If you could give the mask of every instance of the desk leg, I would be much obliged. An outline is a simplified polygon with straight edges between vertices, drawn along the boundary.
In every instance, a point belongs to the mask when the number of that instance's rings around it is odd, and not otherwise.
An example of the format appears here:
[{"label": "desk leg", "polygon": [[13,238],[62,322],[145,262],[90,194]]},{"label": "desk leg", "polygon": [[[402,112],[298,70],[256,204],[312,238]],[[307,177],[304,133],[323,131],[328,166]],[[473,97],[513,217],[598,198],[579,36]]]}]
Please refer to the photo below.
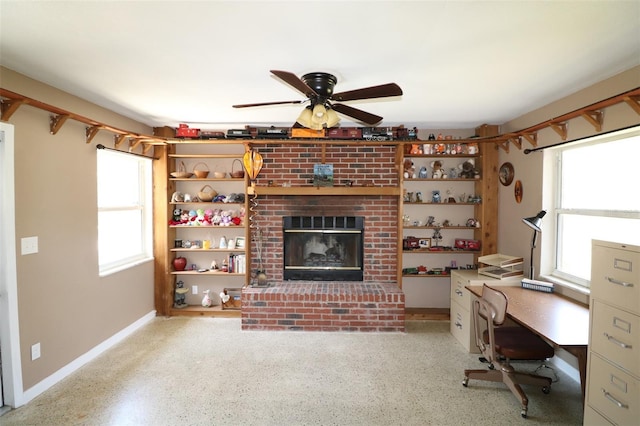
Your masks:
[{"label": "desk leg", "polygon": [[586,381],[587,359],[587,346],[572,346],[570,347],[564,347],[565,350],[577,357],[578,361],[579,370],[582,394],[583,405],[585,400]]}]

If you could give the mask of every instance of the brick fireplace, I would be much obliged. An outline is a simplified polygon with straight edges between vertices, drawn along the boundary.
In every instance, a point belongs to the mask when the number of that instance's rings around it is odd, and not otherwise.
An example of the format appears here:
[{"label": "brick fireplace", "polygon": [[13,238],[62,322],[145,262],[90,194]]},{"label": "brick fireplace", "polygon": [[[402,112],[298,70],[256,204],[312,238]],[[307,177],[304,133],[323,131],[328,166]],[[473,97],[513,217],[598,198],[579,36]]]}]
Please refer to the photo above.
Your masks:
[{"label": "brick fireplace", "polygon": [[[346,186],[350,181],[354,186],[397,187],[399,174],[396,146],[314,145],[265,144],[257,147],[264,159],[264,166],[256,182],[256,187],[291,187],[292,195],[258,195],[252,231],[261,230],[265,241],[262,256],[263,265],[272,287],[243,289],[242,329],[264,329],[378,331],[404,331],[404,296],[397,283],[398,210],[399,195],[349,195],[348,191],[339,195],[295,195],[295,187],[312,187],[313,164],[322,162],[334,165],[334,186]],[[355,216],[364,217],[363,280],[356,282],[333,282],[283,281],[283,216]],[[252,249],[252,273],[258,268],[258,254],[254,243]]]}]

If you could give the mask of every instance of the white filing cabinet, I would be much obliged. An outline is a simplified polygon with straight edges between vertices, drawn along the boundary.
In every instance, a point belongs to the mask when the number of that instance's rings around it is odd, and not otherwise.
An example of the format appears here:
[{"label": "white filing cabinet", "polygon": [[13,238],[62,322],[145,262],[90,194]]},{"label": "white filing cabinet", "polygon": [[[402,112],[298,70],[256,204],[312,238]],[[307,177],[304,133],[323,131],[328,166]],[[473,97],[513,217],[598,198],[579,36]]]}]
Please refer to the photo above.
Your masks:
[{"label": "white filing cabinet", "polygon": [[584,425],[600,425],[610,423],[616,425],[625,425],[638,424],[640,417],[640,247],[616,243],[594,240],[592,246],[591,294],[590,309],[590,331]]},{"label": "white filing cabinet", "polygon": [[469,291],[465,289],[465,286],[481,286],[485,283],[490,286],[494,287],[503,286],[519,286],[523,277],[521,276],[498,279],[483,275],[479,275],[477,270],[451,270],[451,277],[450,316],[450,332],[470,353],[480,353],[476,345],[474,333],[474,322],[472,304],[474,298]]}]

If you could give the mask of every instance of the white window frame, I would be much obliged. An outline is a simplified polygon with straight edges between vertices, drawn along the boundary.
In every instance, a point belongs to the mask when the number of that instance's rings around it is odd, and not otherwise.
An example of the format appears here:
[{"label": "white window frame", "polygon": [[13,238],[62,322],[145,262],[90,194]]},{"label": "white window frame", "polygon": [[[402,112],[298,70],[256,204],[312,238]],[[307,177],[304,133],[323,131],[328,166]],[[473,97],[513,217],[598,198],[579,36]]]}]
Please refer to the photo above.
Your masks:
[{"label": "white window frame", "polygon": [[[583,139],[570,144],[560,146],[552,149],[552,158],[556,163],[554,172],[556,177],[555,196],[554,204],[555,242],[552,277],[562,280],[586,289],[590,288],[590,280],[573,275],[561,270],[561,266],[564,240],[563,235],[563,216],[572,215],[591,217],[640,220],[640,206],[636,209],[630,210],[586,209],[562,209],[562,166],[561,155],[564,150],[573,149],[596,144],[609,143],[633,137],[640,138],[640,126],[626,129]],[[611,180],[612,185],[616,185],[616,169],[620,164],[608,165],[601,178]],[[591,256],[580,256],[590,271]],[[625,243],[638,244],[637,237],[629,236],[630,240],[617,242]],[[638,190],[629,186],[633,184],[633,182],[619,182],[631,190]],[[607,235],[594,235],[593,238],[607,240]],[[591,246],[590,242],[585,247],[590,254]],[[598,173],[603,170],[592,170],[591,173]],[[632,161],[637,161],[637,158],[633,157]],[[624,152],[619,154],[624,157]],[[585,169],[585,173],[591,172]],[[606,203],[602,205],[606,207]]]},{"label": "white window frame", "polygon": [[[105,276],[123,270],[153,259],[153,198],[152,159],[140,155],[136,156],[128,153],[110,149],[98,149],[97,154],[98,228],[98,242],[99,276]],[[123,181],[109,177],[118,174],[118,170],[109,170],[105,173],[100,174],[100,169],[107,166],[101,164],[101,158],[110,162],[121,160],[130,167],[133,161],[137,166],[137,176],[126,181],[125,185],[136,185],[138,189],[136,199],[118,200],[109,205],[100,205],[100,191],[118,191],[118,186],[123,185]],[[139,235],[124,232],[125,226],[111,231],[122,231],[119,236],[117,249],[114,249],[114,242],[101,241],[101,219],[102,215],[129,213],[135,211],[140,213]],[[139,247],[139,249],[127,253],[123,251],[122,256],[116,256],[120,248],[125,246],[130,247]],[[104,244],[109,244],[109,249],[107,255],[111,257],[105,261]],[[110,238],[114,234],[110,232]]]}]

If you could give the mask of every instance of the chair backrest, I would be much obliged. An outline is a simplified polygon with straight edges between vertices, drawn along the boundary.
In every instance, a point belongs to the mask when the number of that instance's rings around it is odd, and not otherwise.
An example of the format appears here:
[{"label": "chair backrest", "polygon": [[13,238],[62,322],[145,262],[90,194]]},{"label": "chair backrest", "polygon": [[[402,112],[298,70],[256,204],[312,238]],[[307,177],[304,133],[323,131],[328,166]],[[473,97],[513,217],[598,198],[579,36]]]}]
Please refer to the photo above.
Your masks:
[{"label": "chair backrest", "polygon": [[[506,317],[507,305],[507,299],[505,294],[498,290],[483,284],[482,296],[474,301],[473,310],[475,320],[474,324],[476,343],[483,356],[492,363],[498,359],[494,342],[494,326],[498,326],[502,325]],[[486,329],[489,342],[485,342],[484,335]]]},{"label": "chair backrest", "polygon": [[502,325],[505,319],[507,310],[507,296],[502,292],[483,283],[483,290],[481,299],[486,303],[480,305],[485,305],[484,310],[488,310],[488,305],[492,307],[491,312],[491,317],[494,325]]}]

